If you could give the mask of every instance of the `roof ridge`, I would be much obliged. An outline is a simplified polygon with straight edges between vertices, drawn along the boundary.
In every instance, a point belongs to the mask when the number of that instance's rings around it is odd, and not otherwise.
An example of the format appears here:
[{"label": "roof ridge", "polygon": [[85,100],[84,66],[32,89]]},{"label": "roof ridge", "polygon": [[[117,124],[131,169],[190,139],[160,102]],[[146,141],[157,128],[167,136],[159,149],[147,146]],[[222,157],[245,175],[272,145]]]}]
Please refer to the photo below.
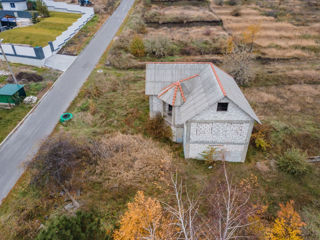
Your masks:
[{"label": "roof ridge", "polygon": [[225,97],[226,95],[227,97],[227,94],[221,82],[219,77],[218,76],[214,67],[215,65],[211,62],[146,62],[146,64],[206,64],[210,65],[213,72],[213,74],[214,74],[220,88],[220,89]]},{"label": "roof ridge", "polygon": [[211,68],[215,76],[221,90],[224,96],[227,96],[226,92],[220,80],[220,78],[219,78],[217,73],[216,72],[215,67],[214,69],[214,64],[212,63],[210,63]]}]

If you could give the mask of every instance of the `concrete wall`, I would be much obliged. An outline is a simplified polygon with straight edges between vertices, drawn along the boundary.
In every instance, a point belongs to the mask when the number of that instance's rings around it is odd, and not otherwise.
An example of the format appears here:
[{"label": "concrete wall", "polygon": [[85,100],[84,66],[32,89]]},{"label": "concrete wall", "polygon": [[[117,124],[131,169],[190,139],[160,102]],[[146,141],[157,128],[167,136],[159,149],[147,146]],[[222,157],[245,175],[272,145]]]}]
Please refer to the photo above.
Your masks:
[{"label": "concrete wall", "polygon": [[163,102],[156,96],[149,96],[149,113],[151,118],[156,116],[159,112],[162,116],[163,112]]},{"label": "concrete wall", "polygon": [[[78,5],[68,4],[61,2],[56,2],[49,0],[44,0],[44,2],[48,7],[49,11],[58,11],[63,12],[78,13],[83,15],[75,22],[65,31],[52,42],[49,42],[47,46],[43,47],[32,47],[27,45],[11,44],[3,44],[4,51],[7,56],[9,61],[14,62],[30,65],[39,66],[43,66],[44,60],[59,51],[67,42],[70,39],[94,16],[94,12],[93,8],[87,7],[82,7]],[[0,58],[2,55],[0,52]]]},{"label": "concrete wall", "polygon": [[217,104],[212,105],[207,109],[187,122],[184,127],[185,128],[184,135],[184,150],[186,158],[191,158],[202,159],[201,153],[213,146],[220,153],[217,160],[219,160],[223,157],[226,161],[239,162],[243,162],[245,159],[248,146],[254,122],[255,121],[232,102],[228,98],[224,98],[221,102],[228,102],[228,112],[217,111]]},{"label": "concrete wall", "polygon": [[3,10],[18,11],[23,11],[27,10],[27,3],[25,2],[11,2],[14,3],[15,7],[13,8],[12,9],[10,2],[2,2]]},{"label": "concrete wall", "polygon": [[52,47],[54,52],[56,52],[60,50],[67,42],[70,39],[91,19],[94,15],[94,11],[92,7],[82,7],[78,5],[73,4],[69,4],[62,2],[55,2],[51,0],[44,0],[44,2],[47,6],[50,11],[55,11],[73,13],[79,13],[83,15],[75,22],[64,32],[54,40],[51,44]]}]

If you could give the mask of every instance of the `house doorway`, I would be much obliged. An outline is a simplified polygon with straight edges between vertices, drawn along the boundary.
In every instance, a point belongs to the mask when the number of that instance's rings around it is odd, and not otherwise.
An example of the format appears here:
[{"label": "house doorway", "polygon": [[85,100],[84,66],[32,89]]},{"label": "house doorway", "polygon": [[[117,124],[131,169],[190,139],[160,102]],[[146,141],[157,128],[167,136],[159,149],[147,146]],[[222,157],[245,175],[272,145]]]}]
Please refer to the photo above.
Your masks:
[{"label": "house doorway", "polygon": [[164,102],[163,109],[163,116],[165,120],[171,124],[172,123],[173,113],[173,106]]}]

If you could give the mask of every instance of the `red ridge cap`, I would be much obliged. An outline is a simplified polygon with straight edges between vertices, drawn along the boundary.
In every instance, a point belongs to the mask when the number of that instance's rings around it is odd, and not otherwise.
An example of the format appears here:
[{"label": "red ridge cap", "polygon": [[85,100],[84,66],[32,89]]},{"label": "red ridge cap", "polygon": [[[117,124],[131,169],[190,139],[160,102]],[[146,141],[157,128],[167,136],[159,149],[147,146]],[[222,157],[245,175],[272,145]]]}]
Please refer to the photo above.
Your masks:
[{"label": "red ridge cap", "polygon": [[227,95],[220,80],[220,79],[217,74],[213,64],[211,63],[210,62],[211,67],[216,78],[222,92],[225,97]]},{"label": "red ridge cap", "polygon": [[158,97],[160,97],[169,91],[170,89],[175,88],[174,90],[174,94],[172,104],[173,105],[175,104],[176,96],[178,89],[180,92],[184,102],[186,102],[186,99],[183,92],[181,85],[182,82],[186,81],[199,76],[200,75],[196,74],[194,75],[189,77],[181,80],[179,80],[170,84],[161,90],[161,91],[158,95]]},{"label": "red ridge cap", "polygon": [[210,62],[146,62],[146,64],[208,64],[210,65],[215,76],[221,90],[224,96],[227,96],[226,92],[221,82],[219,77],[218,76],[214,67],[214,64]]}]

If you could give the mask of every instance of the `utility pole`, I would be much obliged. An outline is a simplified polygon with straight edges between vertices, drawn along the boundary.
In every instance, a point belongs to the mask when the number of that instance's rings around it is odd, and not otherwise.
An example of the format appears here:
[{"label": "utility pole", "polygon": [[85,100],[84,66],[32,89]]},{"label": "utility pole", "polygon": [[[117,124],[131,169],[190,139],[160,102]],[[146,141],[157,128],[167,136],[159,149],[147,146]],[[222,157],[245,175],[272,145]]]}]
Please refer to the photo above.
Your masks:
[{"label": "utility pole", "polygon": [[13,79],[15,83],[15,84],[19,84],[18,83],[13,72],[9,63],[6,56],[4,51],[2,47],[2,43],[3,39],[0,39],[0,47],[2,54],[3,55],[6,62],[9,70],[11,73]]}]

